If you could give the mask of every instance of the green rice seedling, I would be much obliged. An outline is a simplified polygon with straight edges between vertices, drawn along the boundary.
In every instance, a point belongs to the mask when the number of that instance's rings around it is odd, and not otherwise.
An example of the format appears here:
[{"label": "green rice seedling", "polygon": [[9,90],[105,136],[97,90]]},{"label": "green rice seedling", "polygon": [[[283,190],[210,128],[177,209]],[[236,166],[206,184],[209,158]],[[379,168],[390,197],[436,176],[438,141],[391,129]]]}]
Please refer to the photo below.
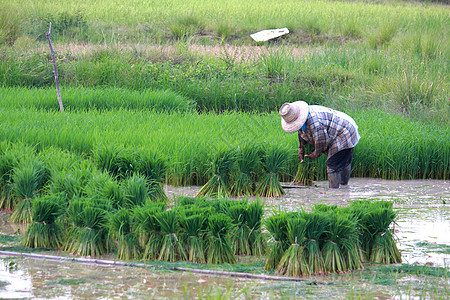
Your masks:
[{"label": "green rice seedling", "polygon": [[181,241],[178,237],[179,231],[179,212],[175,209],[170,210],[162,212],[157,215],[157,219],[161,227],[161,232],[163,236],[162,245],[158,259],[159,260],[167,261],[172,262],[180,260],[187,260],[187,256]]},{"label": "green rice seedling", "polygon": [[21,166],[15,169],[12,178],[12,188],[16,197],[19,201],[15,208],[13,213],[11,216],[11,221],[29,223],[32,219],[32,209],[31,200],[40,190],[48,179],[48,170],[42,161],[37,159],[30,159]]},{"label": "green rice seedling", "polygon": [[324,262],[320,247],[321,238],[325,231],[328,226],[328,220],[326,214],[318,212],[310,212],[312,213],[302,215],[306,221],[306,229],[305,236],[306,240],[305,244],[305,248],[307,259],[308,266],[311,274],[323,274],[325,270],[324,266]]},{"label": "green rice seedling", "polygon": [[229,177],[235,163],[236,155],[234,151],[225,151],[223,150],[218,152],[212,164],[212,169],[213,175],[207,183],[197,192],[196,196],[209,196],[226,197],[230,195]]},{"label": "green rice seedling", "polygon": [[142,207],[135,207],[133,210],[135,221],[137,234],[143,248],[143,260],[157,260],[160,254],[160,251],[162,247],[163,237],[161,230],[161,226],[158,220],[158,215],[164,211],[165,207],[161,206],[146,206]]},{"label": "green rice seedling", "polygon": [[357,269],[362,267],[360,253],[357,248],[358,242],[357,223],[355,218],[346,214],[335,212],[328,212],[327,215],[329,219],[328,227],[325,231],[323,239],[324,243],[322,247],[322,255],[324,260],[325,272],[338,273],[344,272],[350,269]]},{"label": "green rice seedling", "polygon": [[267,150],[264,156],[263,163],[265,175],[259,184],[256,190],[256,194],[260,196],[269,197],[279,197],[286,193],[280,184],[279,177],[286,169],[289,157],[288,152],[284,149],[280,147],[274,146],[270,146]]},{"label": "green rice seedling", "polygon": [[18,154],[10,143],[4,143],[4,142],[0,144],[0,209],[5,209],[12,210],[15,206],[16,202],[13,196],[13,191],[11,185],[12,181],[12,177],[14,170],[18,165],[18,161],[20,158],[15,154]]},{"label": "green rice seedling", "polygon": [[108,199],[111,203],[113,208],[117,209],[121,207],[125,204],[125,197],[124,190],[120,186],[118,182],[114,179],[107,173],[99,172],[95,172],[90,180],[84,189],[86,194],[88,198],[103,198]]},{"label": "green rice seedling", "polygon": [[301,217],[297,218],[291,218],[287,223],[287,233],[290,244],[289,248],[285,251],[278,265],[277,269],[277,273],[284,275],[291,276],[296,276],[296,277],[308,275],[311,273],[307,262],[306,255],[305,247],[306,241],[306,220]]},{"label": "green rice seedling", "polygon": [[206,263],[206,258],[205,243],[203,237],[203,232],[204,224],[206,220],[206,216],[198,214],[194,214],[189,216],[183,215],[180,219],[180,226],[185,236],[185,248],[188,255],[188,261],[196,263]]},{"label": "green rice seedling", "polygon": [[66,233],[65,242],[62,250],[71,252],[77,255],[86,256],[96,256],[101,255],[107,252],[111,249],[111,245],[108,239],[107,230],[107,211],[100,207],[96,206],[95,202],[89,199],[75,199],[70,201],[67,211],[67,217],[70,227]]},{"label": "green rice seedling", "polygon": [[248,228],[249,232],[249,240],[251,252],[251,256],[252,255],[260,256],[265,254],[267,246],[267,242],[262,232],[262,221],[264,214],[264,203],[258,199],[247,205],[247,212],[245,215],[245,223]]},{"label": "green rice seedling", "polygon": [[195,205],[198,200],[196,199],[199,199],[195,197],[181,196],[177,196],[175,202],[176,200],[176,205],[180,207],[187,207]]},{"label": "green rice seedling", "polygon": [[293,216],[283,212],[279,212],[265,219],[265,224],[266,228],[269,232],[271,234],[271,238],[269,250],[265,265],[265,269],[269,271],[273,270],[277,268],[279,263],[285,252],[289,246],[289,243],[287,233],[287,221]]},{"label": "green rice seedling", "polygon": [[125,197],[125,201],[124,206],[130,208],[134,206],[140,206],[144,205],[148,197],[149,191],[146,178],[141,175],[136,173],[123,181],[123,188]]},{"label": "green rice seedling", "polygon": [[317,204],[315,205],[314,206],[313,211],[318,212],[335,212],[340,208],[336,205],[329,205],[321,204]]},{"label": "green rice seedling", "polygon": [[209,240],[209,246],[207,252],[207,262],[210,264],[236,263],[236,259],[234,255],[233,250],[230,244],[228,236],[232,229],[232,219],[228,216],[224,214],[218,213],[210,216],[208,220]]},{"label": "green rice seedling", "polygon": [[168,200],[166,195],[162,186],[167,168],[165,161],[161,158],[155,154],[145,154],[139,156],[139,163],[138,170],[140,174],[146,177],[149,183],[149,196],[151,200],[156,201],[160,201],[167,202]]},{"label": "green rice seedling", "polygon": [[113,145],[101,145],[94,149],[92,154],[94,162],[100,170],[109,172],[113,177],[118,176],[120,180],[129,176],[135,172],[137,168],[137,159],[135,154],[133,151],[126,149],[121,146]]},{"label": "green rice seedling", "polygon": [[122,208],[118,211],[110,216],[109,225],[109,229],[112,236],[118,243],[118,247],[117,258],[127,260],[134,259],[140,257],[142,250],[138,240],[133,229],[132,219],[131,212],[127,209]]},{"label": "green rice seedling", "polygon": [[254,194],[256,186],[255,181],[257,172],[260,167],[261,162],[260,155],[260,151],[259,147],[246,146],[242,148],[238,148],[236,159],[237,164],[238,168],[238,172],[233,181],[231,187],[230,192],[232,196],[250,196]]},{"label": "green rice seedling", "polygon": [[26,230],[23,241],[24,246],[31,248],[59,248],[62,244],[62,232],[60,227],[56,221],[63,211],[59,199],[52,197],[44,197],[42,198],[36,198],[32,200],[32,217],[33,221]]},{"label": "green rice seedling", "polygon": [[239,201],[229,207],[227,210],[226,214],[231,217],[233,225],[232,235],[231,236],[230,241],[233,251],[235,255],[251,255],[251,252],[249,236],[249,230],[247,225],[246,227],[247,203]]},{"label": "green rice seedling", "polygon": [[396,244],[396,238],[393,229],[389,227],[395,222],[396,214],[392,209],[386,208],[379,208],[367,213],[362,219],[363,226],[367,231],[370,236],[369,246],[366,248],[369,254],[369,261],[377,263],[391,264],[392,263],[399,263],[402,261],[401,256]]}]

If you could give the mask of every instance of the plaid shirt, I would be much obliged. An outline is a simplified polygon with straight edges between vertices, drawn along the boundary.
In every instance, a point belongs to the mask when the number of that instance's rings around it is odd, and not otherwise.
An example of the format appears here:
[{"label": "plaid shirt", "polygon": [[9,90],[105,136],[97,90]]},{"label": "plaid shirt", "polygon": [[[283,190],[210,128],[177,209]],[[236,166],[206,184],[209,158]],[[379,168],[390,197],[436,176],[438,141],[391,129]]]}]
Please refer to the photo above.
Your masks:
[{"label": "plaid shirt", "polygon": [[329,158],[336,153],[342,150],[355,147],[360,138],[358,131],[358,127],[353,119],[346,114],[326,107],[315,105],[309,105],[309,114],[305,124],[305,130],[301,129],[298,132],[300,151],[304,151],[305,142],[311,144],[315,149],[312,154],[316,155],[318,157],[324,152]]}]

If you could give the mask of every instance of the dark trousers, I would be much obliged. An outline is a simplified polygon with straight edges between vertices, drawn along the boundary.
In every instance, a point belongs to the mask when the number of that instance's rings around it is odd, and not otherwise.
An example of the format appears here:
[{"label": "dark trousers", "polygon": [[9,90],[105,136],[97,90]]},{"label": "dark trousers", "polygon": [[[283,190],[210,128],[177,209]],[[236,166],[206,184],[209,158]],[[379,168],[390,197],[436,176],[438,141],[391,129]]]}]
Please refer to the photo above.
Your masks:
[{"label": "dark trousers", "polygon": [[329,158],[327,160],[326,164],[329,183],[329,188],[339,188],[339,185],[347,185],[350,177],[351,169],[351,162],[353,158],[353,148],[345,149],[338,152]]}]

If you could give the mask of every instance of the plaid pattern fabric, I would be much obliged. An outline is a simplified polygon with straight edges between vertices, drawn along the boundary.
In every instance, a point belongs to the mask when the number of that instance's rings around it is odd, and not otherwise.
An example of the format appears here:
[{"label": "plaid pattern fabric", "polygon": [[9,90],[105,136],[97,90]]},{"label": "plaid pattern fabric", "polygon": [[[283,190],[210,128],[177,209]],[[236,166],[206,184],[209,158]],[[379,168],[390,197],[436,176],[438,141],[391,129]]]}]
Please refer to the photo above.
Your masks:
[{"label": "plaid pattern fabric", "polygon": [[342,150],[355,147],[360,138],[358,131],[358,127],[353,119],[346,114],[326,107],[315,105],[309,105],[309,114],[306,122],[306,126],[305,130],[300,129],[298,132],[299,142],[299,148],[304,151],[305,142],[311,144],[315,149],[313,153],[319,156],[324,152],[329,158],[336,153]]}]

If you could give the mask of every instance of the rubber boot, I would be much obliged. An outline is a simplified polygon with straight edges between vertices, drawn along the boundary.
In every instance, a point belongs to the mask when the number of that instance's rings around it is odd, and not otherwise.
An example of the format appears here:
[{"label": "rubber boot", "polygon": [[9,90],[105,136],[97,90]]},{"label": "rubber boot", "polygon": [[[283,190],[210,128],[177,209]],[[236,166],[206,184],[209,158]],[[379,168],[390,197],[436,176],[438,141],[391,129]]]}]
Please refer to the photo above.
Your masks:
[{"label": "rubber boot", "polygon": [[350,178],[351,168],[351,164],[348,165],[348,166],[343,169],[340,173],[340,184],[343,185],[348,185],[349,180]]},{"label": "rubber boot", "polygon": [[330,188],[339,188],[340,183],[341,179],[340,172],[328,172],[329,189]]}]

